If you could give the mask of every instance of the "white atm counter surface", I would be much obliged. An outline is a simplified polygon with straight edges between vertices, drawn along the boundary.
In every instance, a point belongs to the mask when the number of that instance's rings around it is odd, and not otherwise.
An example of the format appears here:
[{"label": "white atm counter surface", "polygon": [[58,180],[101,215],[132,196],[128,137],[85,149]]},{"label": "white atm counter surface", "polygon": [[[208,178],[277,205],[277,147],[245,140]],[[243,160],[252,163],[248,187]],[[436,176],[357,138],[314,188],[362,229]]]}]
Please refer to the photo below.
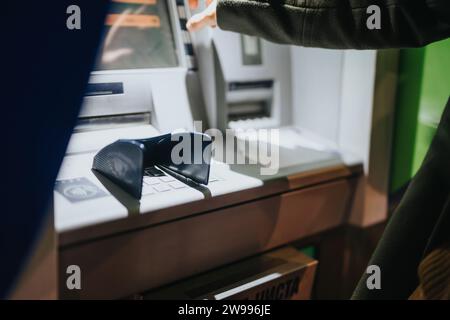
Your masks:
[{"label": "white atm counter surface", "polygon": [[306,148],[298,148],[292,151],[299,159],[297,167],[290,158],[290,166],[281,169],[277,175],[269,177],[260,176],[257,166],[227,165],[213,160],[211,167],[210,182],[204,190],[194,189],[169,176],[157,178],[145,178],[142,199],[137,201],[114,185],[91,170],[93,157],[100,148],[120,138],[142,138],[158,135],[157,130],[150,126],[144,126],[104,131],[96,133],[90,132],[75,134],[70,144],[56,183],[54,195],[55,223],[61,247],[136,229],[143,228],[240,204],[333,180],[362,173],[362,165],[355,159],[338,157],[335,153],[323,152]]}]

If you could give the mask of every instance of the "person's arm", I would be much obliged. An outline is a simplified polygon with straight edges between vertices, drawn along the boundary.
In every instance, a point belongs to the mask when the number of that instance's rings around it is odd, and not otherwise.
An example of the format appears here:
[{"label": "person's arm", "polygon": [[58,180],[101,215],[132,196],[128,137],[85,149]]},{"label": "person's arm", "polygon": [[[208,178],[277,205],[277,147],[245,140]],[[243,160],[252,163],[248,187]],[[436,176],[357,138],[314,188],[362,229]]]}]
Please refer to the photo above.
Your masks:
[{"label": "person's arm", "polygon": [[[450,36],[450,0],[445,0],[217,0],[217,24],[222,29],[261,37],[277,43],[292,44],[311,47],[369,49],[374,48],[411,47],[421,46]],[[372,14],[367,12],[368,7],[375,4],[380,8],[381,24],[381,29],[370,30],[367,25],[367,21]]]}]

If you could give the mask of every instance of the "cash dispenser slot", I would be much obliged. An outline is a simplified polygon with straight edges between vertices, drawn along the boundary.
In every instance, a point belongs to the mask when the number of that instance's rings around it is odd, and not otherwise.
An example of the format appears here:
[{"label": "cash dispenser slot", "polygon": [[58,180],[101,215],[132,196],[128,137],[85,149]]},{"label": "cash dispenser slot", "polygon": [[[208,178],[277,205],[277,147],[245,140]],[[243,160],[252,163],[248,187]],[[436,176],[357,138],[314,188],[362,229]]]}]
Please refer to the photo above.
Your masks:
[{"label": "cash dispenser slot", "polygon": [[123,94],[124,92],[123,83],[119,82],[115,82],[117,83],[90,83],[88,84],[86,89],[85,96],[95,96],[108,95]]},{"label": "cash dispenser slot", "polygon": [[274,81],[272,80],[262,80],[260,81],[242,81],[230,82],[228,86],[230,92],[231,91],[239,91],[253,89],[272,89]]},{"label": "cash dispenser slot", "polygon": [[272,112],[273,94],[274,80],[264,80],[262,81],[231,82],[228,84],[227,103],[227,111],[228,121],[232,121],[263,118],[266,117],[270,117]]}]

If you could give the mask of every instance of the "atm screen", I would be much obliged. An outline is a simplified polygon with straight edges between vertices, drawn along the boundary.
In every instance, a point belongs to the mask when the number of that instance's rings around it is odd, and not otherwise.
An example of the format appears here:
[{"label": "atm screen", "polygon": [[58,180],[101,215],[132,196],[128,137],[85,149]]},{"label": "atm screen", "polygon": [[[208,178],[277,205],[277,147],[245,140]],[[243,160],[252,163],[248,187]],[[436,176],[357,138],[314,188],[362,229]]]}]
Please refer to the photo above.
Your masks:
[{"label": "atm screen", "polygon": [[102,45],[95,68],[96,71],[103,70],[116,70],[150,68],[160,68],[175,67],[178,65],[175,42],[173,34],[167,0],[113,0],[106,19]]}]

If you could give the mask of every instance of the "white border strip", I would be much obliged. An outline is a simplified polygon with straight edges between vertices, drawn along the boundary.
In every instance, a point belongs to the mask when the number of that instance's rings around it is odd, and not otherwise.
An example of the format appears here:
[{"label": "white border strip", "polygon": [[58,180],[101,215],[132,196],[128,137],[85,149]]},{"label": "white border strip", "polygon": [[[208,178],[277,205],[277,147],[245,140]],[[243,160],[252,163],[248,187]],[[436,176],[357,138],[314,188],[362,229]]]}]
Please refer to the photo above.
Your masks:
[{"label": "white border strip", "polygon": [[282,276],[280,273],[273,273],[256,280],[247,283],[237,287],[218,294],[214,296],[216,300],[221,300],[246,290],[268,282],[278,278]]}]

